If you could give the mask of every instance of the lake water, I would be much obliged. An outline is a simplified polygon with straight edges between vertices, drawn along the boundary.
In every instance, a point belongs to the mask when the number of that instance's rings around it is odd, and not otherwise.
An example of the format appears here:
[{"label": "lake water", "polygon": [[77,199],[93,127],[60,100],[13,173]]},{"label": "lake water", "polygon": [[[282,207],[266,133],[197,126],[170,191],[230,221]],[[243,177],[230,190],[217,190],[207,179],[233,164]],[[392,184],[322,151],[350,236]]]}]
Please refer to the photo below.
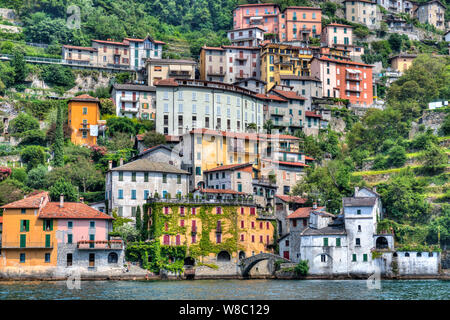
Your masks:
[{"label": "lake water", "polygon": [[450,281],[426,280],[381,281],[381,289],[368,289],[366,280],[212,280],[196,280],[194,281],[82,281],[79,289],[69,289],[65,281],[51,282],[0,282],[0,300],[11,299],[28,300],[51,299],[74,300],[126,300],[130,299],[147,300],[161,299],[166,300],[176,300],[180,299],[195,300],[209,299],[220,300],[260,299],[265,300],[337,300],[341,299],[350,300],[356,299],[363,300],[450,300]]}]

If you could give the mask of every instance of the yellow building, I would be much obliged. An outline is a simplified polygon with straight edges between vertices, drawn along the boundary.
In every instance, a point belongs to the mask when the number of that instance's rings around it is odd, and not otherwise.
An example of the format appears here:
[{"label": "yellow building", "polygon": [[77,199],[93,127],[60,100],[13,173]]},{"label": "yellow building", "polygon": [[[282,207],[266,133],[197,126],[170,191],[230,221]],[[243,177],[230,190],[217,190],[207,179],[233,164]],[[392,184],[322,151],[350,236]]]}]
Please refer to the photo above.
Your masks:
[{"label": "yellow building", "polygon": [[[203,262],[226,261],[233,261],[261,253],[271,252],[274,244],[274,227],[270,219],[259,216],[255,205],[250,203],[245,204],[241,202],[201,201],[171,202],[167,200],[151,199],[149,209],[150,223],[159,222],[153,236],[159,237],[162,246],[187,246],[186,256]],[[208,241],[201,238],[208,234]]]},{"label": "yellow building", "polygon": [[404,72],[411,67],[413,60],[418,56],[414,54],[400,54],[390,58],[391,66],[391,68],[397,71]]},{"label": "yellow building", "polygon": [[43,219],[39,218],[39,213],[48,201],[48,195],[46,191],[29,196],[26,198],[3,206],[3,222],[2,247],[0,263],[0,267],[23,267],[43,266],[54,267],[57,263],[57,251],[55,233],[57,228],[55,219]]},{"label": "yellow building", "polygon": [[100,116],[100,110],[99,99],[90,96],[86,94],[75,97],[69,100],[68,107],[68,123],[71,129],[71,141],[77,145],[95,145],[97,142],[98,131]]},{"label": "yellow building", "polygon": [[280,75],[310,76],[310,64],[313,57],[311,49],[289,45],[273,43],[268,43],[261,48],[261,80],[266,82],[266,92],[270,91],[274,86],[281,83]]}]

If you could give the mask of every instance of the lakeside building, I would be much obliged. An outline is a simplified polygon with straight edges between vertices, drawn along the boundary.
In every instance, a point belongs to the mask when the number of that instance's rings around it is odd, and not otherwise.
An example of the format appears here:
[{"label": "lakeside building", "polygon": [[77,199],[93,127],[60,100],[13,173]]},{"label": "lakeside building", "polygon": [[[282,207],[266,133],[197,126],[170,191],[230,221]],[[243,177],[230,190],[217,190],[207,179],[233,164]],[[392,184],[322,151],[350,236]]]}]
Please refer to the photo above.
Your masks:
[{"label": "lakeside building", "polygon": [[[209,263],[225,263],[229,262],[230,272],[234,274],[239,273],[237,262],[241,259],[261,253],[272,252],[274,229],[272,216],[260,216],[255,205],[250,201],[235,199],[211,199],[207,200],[181,199],[182,200],[148,199],[149,226],[155,225],[156,229],[151,229],[151,237],[156,236],[162,246],[176,246],[185,245],[192,265],[196,262]],[[164,222],[155,224],[157,220]]]},{"label": "lakeside building", "polygon": [[156,88],[142,85],[124,84],[114,84],[111,89],[112,100],[115,106],[117,116],[132,118],[138,118],[144,120],[151,120],[155,121],[156,117]]},{"label": "lakeside building", "polygon": [[263,102],[254,92],[236,86],[223,83],[197,80],[168,79],[159,81],[156,85],[156,131],[166,135],[182,135],[196,128],[214,129],[219,131],[226,130],[233,132],[245,132],[250,124],[256,125],[256,130],[260,131],[263,125]]},{"label": "lakeside building", "polygon": [[149,197],[157,194],[161,197],[167,197],[186,196],[188,193],[188,179],[189,173],[165,162],[154,162],[144,158],[123,164],[122,160],[118,167],[112,168],[112,162],[106,175],[105,194],[105,199],[108,203],[108,213],[115,209],[120,217],[133,218],[136,216],[137,207],[143,205]]},{"label": "lakeside building", "polygon": [[[288,216],[299,208],[307,206],[308,200],[299,196],[281,195],[279,194],[275,196],[275,214],[277,221],[277,226],[278,236],[282,237],[289,234],[289,221],[286,216]],[[284,257],[284,255],[280,250],[280,255]]]},{"label": "lakeside building", "polygon": [[68,124],[71,129],[71,142],[77,145],[96,145],[99,130],[100,110],[100,103],[98,98],[94,98],[87,94],[83,94],[70,99],[68,103]]},{"label": "lakeside building", "polygon": [[403,73],[412,66],[413,60],[418,56],[414,54],[399,53],[401,54],[397,55],[396,55],[390,58],[389,57],[389,61],[393,70]]},{"label": "lakeside building", "polygon": [[311,76],[311,61],[313,57],[311,48],[305,47],[301,47],[277,43],[266,43],[261,48],[261,53],[260,57],[261,61],[261,79],[266,82],[266,92],[270,91],[275,86],[281,83],[281,77],[289,75],[302,76]]},{"label": "lakeside building", "polygon": [[263,4],[250,4],[238,5],[233,11],[233,29],[235,30],[248,28],[257,26],[264,30],[265,33],[275,35],[281,41],[309,41],[309,37],[316,37],[320,36],[321,30],[321,20],[322,12],[320,8],[296,6],[290,6],[281,11],[277,4],[269,3]]},{"label": "lakeside building", "polygon": [[[374,190],[366,188],[355,188],[355,196],[343,198],[343,214],[337,216],[326,212],[323,208],[300,208],[286,218],[289,220],[289,234],[279,239],[280,252],[294,262],[302,260],[307,260],[310,267],[309,272],[313,275],[345,275],[364,276],[371,275],[375,273],[392,275],[397,274],[437,274],[439,270],[439,262],[440,256],[439,252],[421,253],[414,252],[415,257],[411,258],[409,252],[401,253],[395,252],[393,235],[387,230],[378,230],[377,223],[382,217],[382,206],[379,194]],[[375,252],[379,257],[373,257]]]},{"label": "lakeside building", "polygon": [[311,111],[311,103],[313,98],[322,98],[323,92],[322,87],[322,83],[320,79],[316,77],[309,76],[284,75],[280,76],[281,85],[292,88],[290,89],[298,94],[297,95],[301,96],[305,98],[305,111]]},{"label": "lakeside building", "polygon": [[366,0],[344,0],[345,12],[345,17],[347,21],[349,21],[366,25],[369,29],[378,29],[381,21],[381,17],[377,5],[376,1]]},{"label": "lakeside building", "polygon": [[364,47],[360,46],[354,45],[353,40],[353,27],[349,25],[339,24],[335,23],[331,23],[324,28],[322,32],[321,38],[322,46],[325,45],[326,47],[321,47],[321,53],[325,54],[324,50],[328,50],[328,54],[336,54],[335,52],[339,50],[346,52],[346,55],[352,58],[360,58],[364,53]]},{"label": "lakeside building", "polygon": [[261,93],[259,94],[265,93],[265,87],[266,83],[260,79],[251,77],[252,78],[248,78],[240,80],[239,80],[233,83],[233,85],[252,91],[256,93]]},{"label": "lakeside building", "polygon": [[260,79],[260,51],[259,47],[245,46],[241,46],[231,45],[233,46],[209,47],[205,46],[201,48],[199,61],[200,73],[200,80],[222,82],[231,84],[235,82],[249,78]]},{"label": "lakeside building", "polygon": [[59,202],[51,202],[47,192],[39,192],[22,199],[3,206],[3,225],[1,270],[15,272],[31,270],[40,271],[69,271],[76,268],[87,271],[105,271],[122,268],[124,260],[124,248],[122,239],[110,240],[108,234],[112,229],[112,217],[96,210],[83,203],[65,202],[62,194]]},{"label": "lakeside building", "polygon": [[391,12],[398,13],[406,13],[410,15],[414,14],[413,13],[413,10],[416,4],[412,1],[404,0],[377,0],[377,4],[381,6],[387,10]]},{"label": "lakeside building", "polygon": [[145,69],[141,74],[146,78],[148,86],[153,86],[161,80],[175,77],[181,79],[195,79],[196,62],[192,60],[161,59],[147,59]]},{"label": "lakeside building", "polygon": [[345,59],[332,59],[324,55],[320,57],[314,57],[311,63],[311,69],[312,75],[318,78],[322,81],[323,97],[332,97],[346,99],[352,104],[363,106],[369,106],[373,104],[373,94],[372,71],[373,66]]}]

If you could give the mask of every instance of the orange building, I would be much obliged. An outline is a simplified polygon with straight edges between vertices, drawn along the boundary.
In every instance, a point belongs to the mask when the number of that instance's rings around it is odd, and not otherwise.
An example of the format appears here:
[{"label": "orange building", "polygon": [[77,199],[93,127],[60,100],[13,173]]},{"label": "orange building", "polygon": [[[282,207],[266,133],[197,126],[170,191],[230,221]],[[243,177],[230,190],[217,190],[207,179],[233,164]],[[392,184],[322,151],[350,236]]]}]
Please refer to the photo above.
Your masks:
[{"label": "orange building", "polygon": [[26,198],[3,206],[2,256],[0,267],[18,267],[25,266],[29,267],[34,266],[51,267],[56,266],[57,262],[56,241],[55,232],[57,227],[54,223],[54,219],[40,219],[39,214],[42,209],[47,203],[49,198],[47,191],[29,196]]},{"label": "orange building", "polygon": [[72,131],[71,140],[75,145],[94,145],[97,143],[98,129],[100,117],[100,106],[98,98],[94,98],[86,94],[84,94],[69,100],[68,107],[68,123]]}]

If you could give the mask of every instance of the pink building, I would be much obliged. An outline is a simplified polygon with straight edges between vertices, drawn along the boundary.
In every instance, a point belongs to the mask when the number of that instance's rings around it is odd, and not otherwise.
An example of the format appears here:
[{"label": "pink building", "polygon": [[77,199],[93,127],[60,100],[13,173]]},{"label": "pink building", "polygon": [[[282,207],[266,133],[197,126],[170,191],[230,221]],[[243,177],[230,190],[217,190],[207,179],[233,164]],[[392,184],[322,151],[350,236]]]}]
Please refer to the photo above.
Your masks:
[{"label": "pink building", "polygon": [[311,37],[320,37],[321,31],[321,8],[296,6],[288,7],[282,12],[277,4],[265,3],[267,4],[248,4],[238,6],[233,12],[233,29],[235,30],[256,27],[263,29],[265,33],[275,34],[279,41],[306,41]]}]

